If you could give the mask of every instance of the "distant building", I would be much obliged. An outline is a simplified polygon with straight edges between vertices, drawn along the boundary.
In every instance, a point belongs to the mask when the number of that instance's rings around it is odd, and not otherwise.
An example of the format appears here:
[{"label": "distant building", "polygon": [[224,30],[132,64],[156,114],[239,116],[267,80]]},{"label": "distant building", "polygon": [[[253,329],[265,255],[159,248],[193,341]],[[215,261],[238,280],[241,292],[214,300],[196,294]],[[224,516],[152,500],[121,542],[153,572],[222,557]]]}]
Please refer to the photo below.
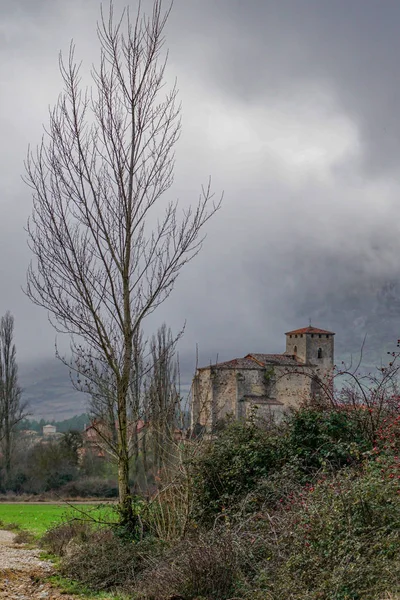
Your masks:
[{"label": "distant building", "polygon": [[[96,420],[89,425],[85,427],[83,434],[83,446],[80,453],[82,457],[89,452],[94,456],[105,457],[105,447],[117,441],[117,423],[116,421],[114,429],[104,422],[100,420]],[[146,427],[144,420],[139,420],[135,423],[128,423],[127,431],[129,440],[132,441],[133,435],[135,431],[135,424],[136,426],[136,435],[140,435]]]},{"label": "distant building", "polygon": [[213,431],[218,422],[230,415],[236,418],[245,418],[256,409],[259,417],[266,418],[273,414],[281,415],[284,410],[315,399],[322,400],[327,396],[332,388],[332,379],[334,363],[334,333],[310,326],[286,333],[286,351],[282,354],[266,354],[252,353],[243,357],[197,369],[193,382],[193,398],[191,418],[191,431]]},{"label": "distant building", "polygon": [[43,426],[43,436],[47,437],[48,436],[56,436],[57,432],[57,429],[55,425],[48,424]]}]

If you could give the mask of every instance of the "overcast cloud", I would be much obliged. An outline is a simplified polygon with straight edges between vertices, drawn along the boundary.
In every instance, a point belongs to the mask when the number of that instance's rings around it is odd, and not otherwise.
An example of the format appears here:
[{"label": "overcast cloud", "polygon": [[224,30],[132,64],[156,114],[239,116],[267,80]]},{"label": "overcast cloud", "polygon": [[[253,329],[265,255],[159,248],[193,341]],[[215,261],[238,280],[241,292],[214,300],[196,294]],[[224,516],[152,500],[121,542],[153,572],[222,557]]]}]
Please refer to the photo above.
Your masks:
[{"label": "overcast cloud", "polygon": [[[177,331],[186,319],[187,325],[180,352],[188,356],[199,343],[202,362],[257,351],[283,351],[283,331],[307,324],[309,316],[315,325],[337,331],[338,339],[355,349],[363,333],[383,332],[376,344],[390,344],[400,338],[396,300],[400,275],[400,122],[398,111],[400,96],[400,2],[392,0],[176,0],[168,29],[169,77],[177,76],[183,105],[183,133],[177,152],[176,182],[172,193],[186,203],[197,198],[201,183],[211,175],[216,193],[225,190],[223,207],[210,224],[203,252],[187,267],[169,301],[151,318],[149,331],[164,320]],[[24,362],[53,355],[54,335],[43,310],[34,307],[21,291],[29,258],[24,227],[31,208],[31,196],[20,177],[28,144],[38,143],[49,105],[54,103],[61,88],[57,61],[59,49],[66,51],[72,36],[87,67],[97,56],[95,25],[99,6],[97,0],[0,0],[0,314],[10,308],[16,319],[18,355]],[[382,291],[389,288],[393,302],[382,301]]]}]

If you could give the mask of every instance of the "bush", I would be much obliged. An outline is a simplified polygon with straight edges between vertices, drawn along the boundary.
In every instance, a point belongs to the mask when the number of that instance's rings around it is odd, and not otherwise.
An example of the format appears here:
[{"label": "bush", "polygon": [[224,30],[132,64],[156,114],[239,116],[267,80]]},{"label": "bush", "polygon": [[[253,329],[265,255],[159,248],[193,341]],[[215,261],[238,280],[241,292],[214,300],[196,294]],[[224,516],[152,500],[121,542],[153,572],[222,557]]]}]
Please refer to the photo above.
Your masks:
[{"label": "bush", "polygon": [[14,539],[14,543],[19,544],[29,544],[33,543],[35,539],[34,535],[30,532],[25,530],[20,530],[16,535]]},{"label": "bush", "polygon": [[369,441],[363,434],[349,413],[339,409],[317,410],[307,408],[293,412],[288,418],[285,439],[285,455],[286,461],[295,461],[305,476],[302,480],[307,481],[307,476],[321,469],[337,470],[359,461],[363,453],[371,448]]},{"label": "bush", "polygon": [[324,478],[314,486],[308,485],[298,494],[288,499],[270,519],[266,515],[253,522],[255,535],[262,535],[268,555],[259,566],[258,586],[265,592],[278,599],[291,597],[295,600],[376,600],[389,590],[398,592],[400,565],[400,510],[399,487],[397,476],[398,464],[393,459],[385,463],[367,462],[363,471],[344,470],[333,478]]},{"label": "bush", "polygon": [[236,505],[240,498],[254,490],[259,481],[277,468],[281,461],[281,442],[277,434],[266,431],[256,426],[254,422],[232,422],[222,431],[218,437],[207,444],[203,452],[193,465],[193,483],[197,518],[204,523],[209,522],[222,511],[228,511]]},{"label": "bush", "polygon": [[137,587],[137,597],[146,600],[166,600],[172,597],[190,599],[198,598],[210,600],[232,598],[243,584],[238,548],[235,544],[234,539],[228,532],[217,534],[213,533],[186,540],[177,545],[162,558],[156,565],[142,573]]},{"label": "bush", "polygon": [[41,546],[45,548],[53,554],[61,557],[65,555],[67,548],[71,541],[77,544],[82,543],[88,540],[93,531],[93,525],[83,521],[76,520],[69,522],[60,524],[48,530],[41,539],[40,542]]},{"label": "bush", "polygon": [[115,534],[114,529],[110,528],[96,529],[90,528],[83,531],[79,529],[74,534],[67,529],[60,535],[53,537],[58,544],[64,535],[62,550],[61,570],[62,574],[80,582],[94,590],[100,591],[118,588],[124,590],[133,590],[139,573],[148,565],[150,555],[154,561],[161,555],[164,544],[156,540],[148,538],[138,543],[129,542]]},{"label": "bush", "polygon": [[[284,490],[279,488],[284,481],[279,474],[283,470],[290,475],[291,487],[311,481],[320,470],[335,471],[361,462],[364,454],[370,447],[369,443],[357,429],[356,425],[347,413],[339,410],[319,410],[306,408],[291,413],[280,428],[266,430],[259,427],[253,422],[233,422],[223,429],[217,438],[208,442],[193,466],[193,481],[195,512],[195,519],[204,524],[209,524],[219,514],[238,510],[238,505],[248,494],[255,495],[262,480],[266,495],[263,502],[269,497],[272,503],[276,502],[277,496],[281,497]],[[267,493],[268,481],[272,482]],[[279,481],[278,489],[273,486]]]},{"label": "bush", "polygon": [[64,497],[78,497],[85,498],[89,497],[104,498],[113,498],[118,497],[118,483],[114,480],[107,480],[95,477],[68,482],[58,492]]}]

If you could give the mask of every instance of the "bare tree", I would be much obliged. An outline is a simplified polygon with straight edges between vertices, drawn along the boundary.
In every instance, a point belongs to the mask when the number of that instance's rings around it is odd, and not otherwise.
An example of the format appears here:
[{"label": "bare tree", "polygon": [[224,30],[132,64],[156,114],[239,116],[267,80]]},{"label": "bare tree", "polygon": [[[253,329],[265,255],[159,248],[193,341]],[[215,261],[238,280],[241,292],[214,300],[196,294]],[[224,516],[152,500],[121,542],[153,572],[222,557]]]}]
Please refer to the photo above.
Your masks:
[{"label": "bare tree", "polygon": [[151,364],[147,384],[147,419],[151,433],[152,451],[154,466],[157,472],[164,467],[171,457],[175,430],[177,427],[180,408],[179,379],[179,370],[176,355],[176,345],[177,339],[173,337],[171,330],[164,323],[150,341]]},{"label": "bare tree", "polygon": [[55,329],[70,335],[74,369],[100,391],[102,383],[100,364],[109,379],[107,389],[113,391],[117,415],[117,450],[120,506],[123,523],[134,523],[129,484],[128,402],[132,383],[134,338],[144,318],[157,308],[170,294],[182,267],[200,251],[203,226],[219,207],[213,200],[209,185],[203,189],[196,207],[179,212],[177,202],[166,202],[163,197],[173,183],[174,147],[180,132],[180,107],[177,102],[177,86],[165,93],[163,89],[167,55],[163,56],[164,30],[171,8],[162,9],[162,0],[154,0],[151,16],[144,16],[139,8],[133,20],[126,9],[119,20],[114,18],[112,2],[108,15],[101,14],[98,31],[101,55],[98,66],[92,69],[92,88],[88,91],[82,88],[79,65],[75,61],[73,44],[66,63],[60,55],[60,71],[65,85],[51,116],[41,144],[35,152],[29,151],[26,166],[26,181],[33,190],[33,213],[28,225],[29,244],[35,259],[28,270],[26,292],[33,302],[45,308]]},{"label": "bare tree", "polygon": [[16,359],[16,348],[13,341],[14,333],[14,319],[9,311],[0,319],[0,438],[3,446],[5,470],[7,479],[10,475],[13,445],[16,426],[20,420],[24,418],[25,414],[26,404],[21,402],[21,389],[18,384],[18,369]]},{"label": "bare tree", "polygon": [[[115,386],[115,378],[108,365],[104,365],[102,361],[93,361],[88,365],[80,365],[80,372],[85,376],[83,384],[79,379],[78,384],[73,381],[75,387],[90,394],[88,406],[88,413],[91,420],[91,427],[96,433],[96,446],[102,449],[113,460],[118,460],[118,440],[117,431],[118,417],[117,390]],[[129,460],[133,455],[136,468],[139,456],[139,447],[138,432],[141,421],[144,417],[144,393],[143,380],[150,367],[146,364],[145,347],[142,330],[136,329],[133,341],[131,379],[128,392],[126,408],[127,420],[127,440]]]}]

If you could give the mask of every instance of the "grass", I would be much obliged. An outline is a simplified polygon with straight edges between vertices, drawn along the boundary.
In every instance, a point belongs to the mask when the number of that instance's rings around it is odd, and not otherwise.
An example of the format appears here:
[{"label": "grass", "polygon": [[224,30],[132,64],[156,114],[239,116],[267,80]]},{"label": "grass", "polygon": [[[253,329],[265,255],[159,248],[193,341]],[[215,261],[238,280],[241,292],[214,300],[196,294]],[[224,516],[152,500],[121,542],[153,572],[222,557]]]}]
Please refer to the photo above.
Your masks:
[{"label": "grass", "polygon": [[65,578],[59,575],[55,575],[48,578],[47,580],[63,594],[67,594],[76,595],[83,599],[90,600],[127,600],[127,596],[117,594],[117,595],[106,592],[94,592],[79,582]]},{"label": "grass", "polygon": [[[117,517],[110,505],[82,504],[67,505],[62,503],[56,504],[32,504],[0,503],[0,528],[8,529],[23,532],[28,532],[36,538],[40,537],[50,528],[60,523],[73,519],[95,519],[105,522],[115,521]],[[46,579],[63,594],[70,594],[82,600],[128,600],[127,596],[112,593],[96,592],[76,581],[58,575],[54,575]],[[56,556],[41,554],[41,558],[51,560],[57,564]]]},{"label": "grass", "polygon": [[110,506],[92,505],[86,504],[70,506],[63,504],[34,504],[30,503],[24,504],[9,503],[11,504],[0,503],[0,521],[2,524],[0,528],[13,529],[19,528],[29,531],[38,537],[42,535],[51,527],[63,521],[67,521],[76,518],[91,518],[108,522],[116,519]]}]

